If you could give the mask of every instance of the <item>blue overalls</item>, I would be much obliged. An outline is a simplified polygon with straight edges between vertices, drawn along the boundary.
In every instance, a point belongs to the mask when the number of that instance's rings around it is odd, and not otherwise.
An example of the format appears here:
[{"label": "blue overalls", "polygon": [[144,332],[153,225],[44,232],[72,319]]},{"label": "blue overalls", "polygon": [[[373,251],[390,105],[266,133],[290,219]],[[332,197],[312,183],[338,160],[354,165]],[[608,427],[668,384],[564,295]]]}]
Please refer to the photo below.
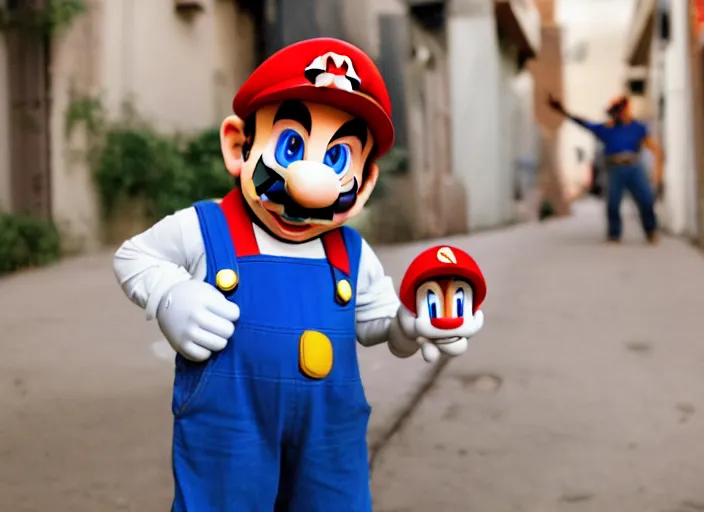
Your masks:
[{"label": "blue overalls", "polygon": [[[208,201],[195,204],[206,250],[207,282],[216,286],[218,271],[234,271],[240,280],[235,290],[223,293],[241,308],[241,316],[227,347],[204,363],[192,363],[177,355],[173,400],[174,423],[173,462],[175,485],[173,512],[371,512],[366,430],[371,409],[363,391],[356,354],[355,303],[353,295],[345,305],[335,298],[341,283],[355,291],[361,250],[361,237],[353,230],[344,227],[335,233],[349,262],[347,275],[331,263],[329,244],[325,244],[327,259],[306,259],[258,254],[250,219],[244,209],[239,189],[224,198],[222,205]],[[322,378],[312,378],[301,371],[301,339],[304,332],[322,333],[332,344],[333,363],[330,373]],[[241,245],[250,249],[245,256],[235,247]]]}]

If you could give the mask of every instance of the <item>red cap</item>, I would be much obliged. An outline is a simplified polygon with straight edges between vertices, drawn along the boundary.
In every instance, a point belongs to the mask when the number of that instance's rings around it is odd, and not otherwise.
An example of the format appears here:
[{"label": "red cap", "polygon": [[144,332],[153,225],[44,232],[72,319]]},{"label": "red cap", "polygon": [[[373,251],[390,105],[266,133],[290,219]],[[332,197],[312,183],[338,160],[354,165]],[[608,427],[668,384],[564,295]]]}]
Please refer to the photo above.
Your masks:
[{"label": "red cap", "polygon": [[244,120],[264,104],[291,99],[320,103],[332,106],[365,120],[374,137],[377,157],[388,151],[394,143],[394,128],[391,119],[391,102],[383,79],[372,59],[356,46],[341,40],[330,38],[318,38],[298,42],[280,50],[263,62],[251,75],[239,90],[233,101],[233,111]]},{"label": "red cap", "polygon": [[472,286],[473,294],[473,315],[480,308],[485,299],[487,291],[485,279],[475,260],[465,252],[455,247],[439,245],[426,250],[416,257],[409,266],[402,280],[400,288],[400,299],[402,304],[415,315],[417,314],[416,307],[416,292],[419,286],[426,282],[434,279],[451,277],[465,280]]}]

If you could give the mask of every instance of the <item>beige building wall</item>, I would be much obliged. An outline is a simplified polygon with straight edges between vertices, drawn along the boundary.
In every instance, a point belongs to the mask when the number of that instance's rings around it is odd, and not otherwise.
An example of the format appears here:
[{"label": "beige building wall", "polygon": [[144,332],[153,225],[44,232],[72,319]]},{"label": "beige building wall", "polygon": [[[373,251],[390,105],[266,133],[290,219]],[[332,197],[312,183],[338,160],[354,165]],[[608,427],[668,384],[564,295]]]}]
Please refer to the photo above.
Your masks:
[{"label": "beige building wall", "polygon": [[10,178],[9,128],[9,104],[8,77],[6,45],[4,38],[0,35],[0,211],[6,211],[10,209],[10,189],[11,187]]},{"label": "beige building wall", "polygon": [[62,234],[67,252],[95,249],[98,245],[98,233],[99,223],[98,206],[93,188],[91,172],[84,155],[87,148],[85,135],[80,126],[71,132],[67,131],[67,122],[72,102],[98,94],[100,90],[98,67],[101,51],[101,21],[103,14],[100,2],[92,2],[89,13],[76,19],[68,31],[52,42],[50,60],[51,79],[50,142],[50,158],[52,215]]},{"label": "beige building wall", "polygon": [[[187,20],[175,12],[173,0],[92,0],[90,13],[75,22],[69,31],[53,44],[51,134],[53,214],[66,239],[70,251],[97,248],[99,240],[99,212],[90,171],[84,159],[75,157],[85,145],[81,132],[74,133],[69,142],[64,126],[72,99],[93,95],[99,96],[108,115],[114,119],[120,116],[125,102],[129,102],[142,117],[164,132],[190,133],[218,125],[231,111],[231,101],[237,89],[254,68],[254,27],[247,15],[241,13],[231,0],[206,0],[204,11]],[[2,131],[2,110],[0,110],[0,135]]]},{"label": "beige building wall", "polygon": [[241,83],[254,67],[252,38],[253,28],[248,18],[237,10],[232,0],[205,0],[205,10],[189,20],[175,13],[173,0],[102,0],[105,13],[103,23],[105,33],[101,63],[105,101],[112,113],[117,114],[123,101],[130,100],[141,114],[166,130],[191,131],[209,127],[220,122],[224,116],[230,113],[232,97]]},{"label": "beige building wall", "polygon": [[342,4],[344,25],[350,41],[360,47],[374,59],[378,59],[380,52],[380,46],[379,17],[388,14],[404,14],[407,8],[403,0],[343,0]]},{"label": "beige building wall", "polygon": [[[624,93],[624,76],[625,70],[623,59],[627,41],[628,27],[631,22],[635,0],[604,0],[597,2],[578,0],[556,0],[556,19],[563,28],[564,82],[564,104],[569,111],[594,121],[605,120],[605,110],[609,103],[616,95]],[[574,188],[583,183],[588,166],[578,163],[576,148],[583,148],[590,159],[595,149],[595,139],[591,134],[573,123],[566,122],[562,125],[559,135],[559,161],[569,188]]]}]

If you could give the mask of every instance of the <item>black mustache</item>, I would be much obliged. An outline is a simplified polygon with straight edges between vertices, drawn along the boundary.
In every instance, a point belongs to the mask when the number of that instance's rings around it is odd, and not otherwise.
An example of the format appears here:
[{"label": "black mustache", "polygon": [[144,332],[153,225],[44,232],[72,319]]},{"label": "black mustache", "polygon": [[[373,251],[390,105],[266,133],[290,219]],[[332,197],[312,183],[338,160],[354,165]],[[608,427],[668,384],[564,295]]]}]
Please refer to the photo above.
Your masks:
[{"label": "black mustache", "polygon": [[335,213],[343,213],[350,210],[356,202],[359,186],[355,176],[353,186],[350,191],[341,193],[333,205],[324,208],[316,209],[306,208],[296,203],[286,191],[283,178],[277,173],[266,165],[260,157],[253,174],[253,180],[258,197],[264,196],[269,200],[284,207],[284,212],[286,216],[296,219],[309,219],[332,220]]}]

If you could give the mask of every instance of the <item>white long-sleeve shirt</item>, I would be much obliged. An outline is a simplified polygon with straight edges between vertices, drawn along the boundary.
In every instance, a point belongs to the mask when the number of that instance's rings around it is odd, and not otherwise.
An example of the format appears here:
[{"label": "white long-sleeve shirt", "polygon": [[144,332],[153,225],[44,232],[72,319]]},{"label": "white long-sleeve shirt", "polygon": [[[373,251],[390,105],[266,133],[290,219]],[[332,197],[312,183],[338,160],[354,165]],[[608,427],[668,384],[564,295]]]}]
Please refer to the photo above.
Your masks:
[{"label": "white long-sleeve shirt", "polygon": [[[205,248],[195,207],[189,207],[164,218],[149,229],[127,241],[119,248],[114,257],[114,271],[126,295],[136,304],[146,310],[148,320],[153,319],[163,295],[177,283],[191,279],[204,280],[206,273]],[[383,266],[367,242],[363,240],[358,274],[356,304],[356,328],[358,340],[364,345],[368,346],[387,341],[392,320],[396,315],[400,304],[391,280],[384,272]],[[258,226],[253,224],[256,241],[262,254],[306,258],[325,258],[325,253],[320,239],[298,244],[288,244],[274,238]]]}]

